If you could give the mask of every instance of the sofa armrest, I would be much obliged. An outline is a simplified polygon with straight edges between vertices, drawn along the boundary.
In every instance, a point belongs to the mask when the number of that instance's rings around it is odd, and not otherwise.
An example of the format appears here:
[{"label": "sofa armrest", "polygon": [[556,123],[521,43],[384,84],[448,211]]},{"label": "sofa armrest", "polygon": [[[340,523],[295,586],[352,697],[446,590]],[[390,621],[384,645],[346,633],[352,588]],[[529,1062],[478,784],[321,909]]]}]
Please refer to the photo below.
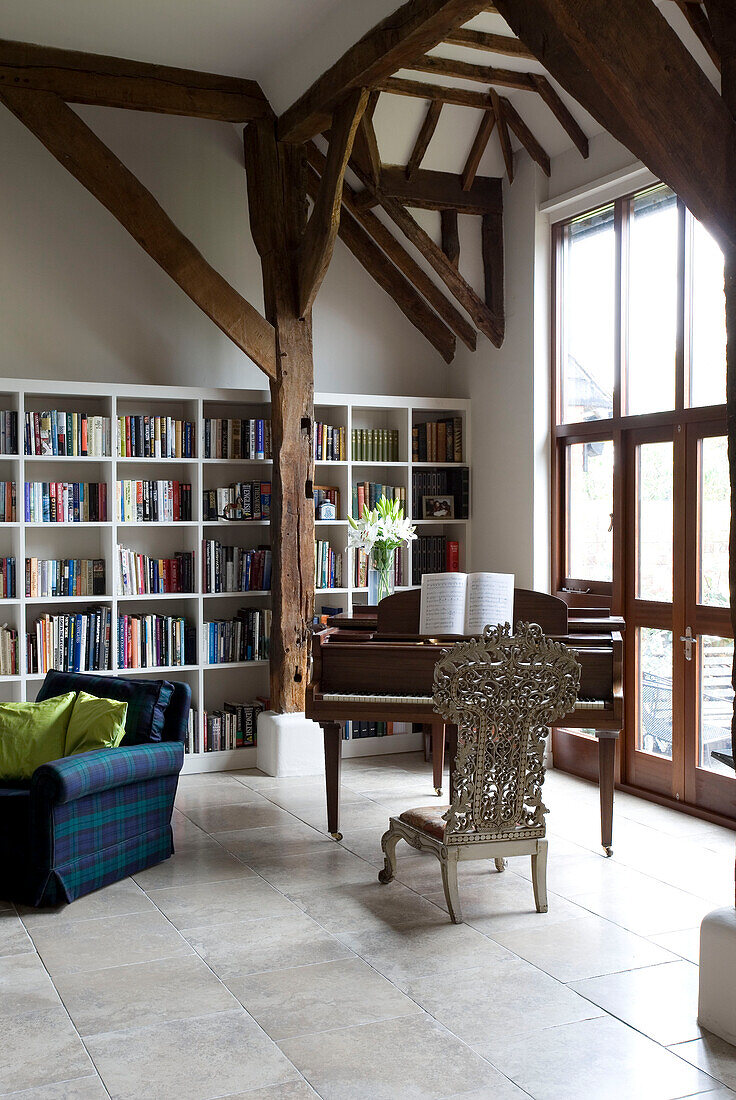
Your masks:
[{"label": "sofa armrest", "polygon": [[183,765],[184,745],[178,742],[160,742],[153,744],[97,750],[64,758],[42,765],[34,772],[31,785],[32,795],[37,794],[56,804],[71,802],[91,794],[143,781],[160,775],[178,775]]}]

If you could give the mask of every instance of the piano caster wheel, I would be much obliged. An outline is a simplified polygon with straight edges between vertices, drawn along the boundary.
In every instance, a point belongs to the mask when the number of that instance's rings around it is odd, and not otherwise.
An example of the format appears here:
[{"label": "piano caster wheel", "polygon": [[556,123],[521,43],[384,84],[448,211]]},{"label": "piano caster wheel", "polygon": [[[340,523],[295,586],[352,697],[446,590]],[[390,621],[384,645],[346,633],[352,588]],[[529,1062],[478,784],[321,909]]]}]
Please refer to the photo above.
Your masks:
[{"label": "piano caster wheel", "polygon": [[604,849],[606,857],[608,858],[612,857],[613,851],[612,847],[610,846],[604,846]]},{"label": "piano caster wheel", "polygon": [[442,788],[440,787],[436,787],[435,790],[435,794],[439,797],[441,797],[442,793]]},{"label": "piano caster wheel", "polygon": [[341,841],[343,838],[343,834],[339,832],[334,832],[330,834],[333,840],[337,842]]}]

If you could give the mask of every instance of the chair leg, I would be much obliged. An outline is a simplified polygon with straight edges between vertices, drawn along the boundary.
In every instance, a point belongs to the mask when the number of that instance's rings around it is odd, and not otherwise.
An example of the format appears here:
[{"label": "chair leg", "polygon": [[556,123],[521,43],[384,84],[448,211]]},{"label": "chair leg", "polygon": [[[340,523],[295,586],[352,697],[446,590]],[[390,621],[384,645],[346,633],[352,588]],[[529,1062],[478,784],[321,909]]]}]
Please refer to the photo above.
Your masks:
[{"label": "chair leg", "polygon": [[463,920],[459,896],[457,875],[458,869],[457,853],[450,853],[446,858],[440,858],[442,879],[445,897],[451,919],[456,924],[462,924]]},{"label": "chair leg", "polygon": [[548,842],[544,840],[539,840],[537,853],[531,856],[532,879],[537,912],[548,912],[546,881]]},{"label": "chair leg", "polygon": [[500,873],[506,870],[507,866],[507,860],[503,857],[496,857],[494,861],[495,863],[496,871]]},{"label": "chair leg", "polygon": [[378,874],[378,879],[380,883],[385,884],[390,883],[394,878],[397,870],[396,853],[396,847],[398,842],[401,838],[400,834],[396,832],[391,827],[383,835],[381,841],[381,845],[385,860],[384,867]]}]

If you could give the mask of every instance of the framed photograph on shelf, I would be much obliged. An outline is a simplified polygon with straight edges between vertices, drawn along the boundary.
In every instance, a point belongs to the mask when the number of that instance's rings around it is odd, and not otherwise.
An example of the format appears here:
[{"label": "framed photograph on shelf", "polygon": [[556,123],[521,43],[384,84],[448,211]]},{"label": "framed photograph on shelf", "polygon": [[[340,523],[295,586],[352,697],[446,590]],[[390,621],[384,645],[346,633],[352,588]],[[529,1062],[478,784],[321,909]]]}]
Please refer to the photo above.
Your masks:
[{"label": "framed photograph on shelf", "polygon": [[439,495],[437,496],[424,496],[422,499],[422,518],[427,519],[449,520],[454,519],[454,497],[451,495]]}]

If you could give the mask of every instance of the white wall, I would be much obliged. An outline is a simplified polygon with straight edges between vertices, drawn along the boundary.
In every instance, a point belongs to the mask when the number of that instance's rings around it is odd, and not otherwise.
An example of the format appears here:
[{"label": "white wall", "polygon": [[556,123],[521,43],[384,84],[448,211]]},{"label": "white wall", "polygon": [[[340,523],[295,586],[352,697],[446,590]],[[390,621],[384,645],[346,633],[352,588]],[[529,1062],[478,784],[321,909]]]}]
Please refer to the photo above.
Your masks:
[{"label": "white wall", "polygon": [[[575,149],[552,159],[552,173],[549,181],[524,153],[515,154],[516,177],[512,186],[504,185],[504,224],[506,292],[506,339],[498,351],[482,336],[475,356],[464,350],[458,356],[458,381],[472,398],[473,529],[472,568],[514,572],[519,585],[547,590],[550,578],[550,220],[539,208],[552,198],[589,187],[602,177],[616,175],[633,164],[631,153],[604,133],[591,140],[589,159],[583,160]],[[622,194],[627,185],[619,185]]]},{"label": "white wall", "polygon": [[[263,375],[187,298],[111,217],[12,115],[0,109],[0,144],[4,169],[0,175],[0,373],[10,376],[62,379],[218,386],[261,386]],[[257,308],[263,309],[259,261],[250,235],[240,131],[227,124],[96,108],[79,108],[79,112],[151,191],[209,261]],[[453,390],[453,373],[338,240],[334,260],[314,310],[316,387],[320,389],[440,396]]]}]

